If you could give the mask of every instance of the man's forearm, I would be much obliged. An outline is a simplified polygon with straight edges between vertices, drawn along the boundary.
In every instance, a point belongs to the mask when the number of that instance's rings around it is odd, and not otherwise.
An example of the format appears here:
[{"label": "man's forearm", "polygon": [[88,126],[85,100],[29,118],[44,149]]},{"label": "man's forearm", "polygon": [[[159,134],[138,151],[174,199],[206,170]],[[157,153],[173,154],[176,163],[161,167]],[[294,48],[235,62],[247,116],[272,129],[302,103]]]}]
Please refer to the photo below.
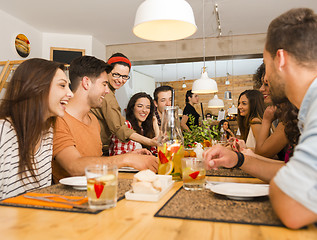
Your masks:
[{"label": "man's forearm", "polygon": [[300,203],[295,200],[283,192],[276,184],[273,179],[270,183],[270,192],[269,196],[273,207],[278,216],[287,227],[294,229],[298,229],[304,226],[317,221],[317,214],[311,211]]},{"label": "man's forearm", "polygon": [[244,163],[240,168],[244,171],[255,177],[256,177],[266,182],[270,182],[271,179],[275,176],[277,172],[281,167],[285,165],[285,163],[281,161],[269,159],[258,155],[253,156],[245,155],[245,159]]}]

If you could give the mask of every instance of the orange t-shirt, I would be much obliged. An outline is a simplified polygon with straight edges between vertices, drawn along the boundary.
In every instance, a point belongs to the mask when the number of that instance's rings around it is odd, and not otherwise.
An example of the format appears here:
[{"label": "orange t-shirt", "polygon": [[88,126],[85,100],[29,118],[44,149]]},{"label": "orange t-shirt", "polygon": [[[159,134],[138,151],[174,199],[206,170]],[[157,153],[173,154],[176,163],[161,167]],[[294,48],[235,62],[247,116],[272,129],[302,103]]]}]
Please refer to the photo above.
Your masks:
[{"label": "orange t-shirt", "polygon": [[89,126],[76,119],[66,112],[63,118],[58,117],[55,126],[54,130],[53,153],[53,160],[52,164],[53,176],[54,182],[57,183],[59,179],[70,176],[70,174],[60,166],[60,164],[54,159],[57,154],[65,148],[70,146],[74,146],[79,152],[83,157],[87,157],[94,156],[98,157],[102,156],[102,144],[100,136],[100,126],[98,121],[96,117],[91,113],[88,114],[91,119]]}]

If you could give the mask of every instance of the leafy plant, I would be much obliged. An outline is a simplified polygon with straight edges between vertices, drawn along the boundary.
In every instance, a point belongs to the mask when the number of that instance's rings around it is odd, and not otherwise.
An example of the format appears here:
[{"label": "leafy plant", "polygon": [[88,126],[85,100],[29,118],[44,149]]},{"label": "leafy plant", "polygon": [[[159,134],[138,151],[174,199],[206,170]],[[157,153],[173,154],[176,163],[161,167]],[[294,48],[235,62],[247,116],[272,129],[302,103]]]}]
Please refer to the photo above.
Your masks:
[{"label": "leafy plant", "polygon": [[183,131],[184,143],[185,148],[189,148],[194,147],[195,143],[202,143],[203,145],[204,141],[207,141],[212,142],[212,140],[219,140],[221,135],[219,130],[218,130],[217,126],[211,126],[210,121],[206,120],[203,120],[201,126],[192,125],[194,124],[194,118],[190,113],[189,117],[190,129],[192,131]]}]

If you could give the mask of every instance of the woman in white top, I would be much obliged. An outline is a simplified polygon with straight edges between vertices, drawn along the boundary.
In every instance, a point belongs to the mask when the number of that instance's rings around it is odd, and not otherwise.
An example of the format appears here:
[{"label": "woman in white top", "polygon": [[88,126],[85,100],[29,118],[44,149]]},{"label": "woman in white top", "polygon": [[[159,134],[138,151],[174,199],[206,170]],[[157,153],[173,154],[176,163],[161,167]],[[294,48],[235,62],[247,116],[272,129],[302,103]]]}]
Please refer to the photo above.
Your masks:
[{"label": "woman in white top", "polygon": [[52,155],[53,133],[52,127],[57,116],[64,116],[65,106],[73,95],[69,88],[69,81],[64,72],[64,65],[62,64],[42,59],[29,59],[24,62],[17,68],[8,85],[5,96],[0,105],[0,199],[2,199],[15,196],[34,189],[51,185],[51,165]]},{"label": "woman in white top", "polygon": [[240,94],[238,101],[238,115],[237,119],[239,127],[241,134],[241,138],[245,141],[248,148],[254,149],[256,144],[256,139],[258,135],[259,131],[261,127],[261,123],[265,107],[264,105],[264,101],[262,93],[257,90],[246,90]]}]

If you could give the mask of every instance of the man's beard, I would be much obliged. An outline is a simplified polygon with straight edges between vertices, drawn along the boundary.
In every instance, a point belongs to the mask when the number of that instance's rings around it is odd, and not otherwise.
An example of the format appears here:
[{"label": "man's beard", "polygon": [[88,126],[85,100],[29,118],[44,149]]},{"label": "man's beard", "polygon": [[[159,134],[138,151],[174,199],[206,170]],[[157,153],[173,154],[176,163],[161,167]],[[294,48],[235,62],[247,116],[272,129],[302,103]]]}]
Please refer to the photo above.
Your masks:
[{"label": "man's beard", "polygon": [[273,92],[272,91],[270,88],[270,94],[272,101],[273,105],[284,103],[289,101],[287,97],[286,97],[284,92],[280,91],[278,94]]}]

